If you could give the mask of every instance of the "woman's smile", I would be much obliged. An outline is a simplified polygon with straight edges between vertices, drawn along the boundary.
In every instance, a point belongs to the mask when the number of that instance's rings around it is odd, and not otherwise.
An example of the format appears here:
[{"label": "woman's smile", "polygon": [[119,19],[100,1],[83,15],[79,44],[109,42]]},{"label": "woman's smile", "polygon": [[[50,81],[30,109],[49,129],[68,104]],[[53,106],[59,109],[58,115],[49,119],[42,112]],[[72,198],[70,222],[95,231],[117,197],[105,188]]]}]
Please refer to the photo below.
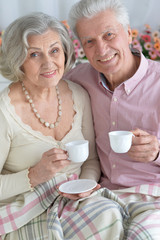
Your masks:
[{"label": "woman's smile", "polygon": [[46,78],[51,78],[56,75],[56,70],[54,70],[50,72],[46,72],[41,74],[40,75]]}]

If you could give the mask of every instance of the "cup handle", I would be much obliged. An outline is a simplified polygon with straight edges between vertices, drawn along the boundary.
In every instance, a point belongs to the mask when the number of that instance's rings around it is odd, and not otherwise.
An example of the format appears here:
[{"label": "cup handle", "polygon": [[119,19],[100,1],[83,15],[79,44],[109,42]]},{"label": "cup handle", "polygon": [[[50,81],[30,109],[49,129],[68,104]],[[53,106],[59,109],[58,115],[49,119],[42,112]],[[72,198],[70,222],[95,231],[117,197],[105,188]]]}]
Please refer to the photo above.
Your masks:
[{"label": "cup handle", "polygon": [[63,143],[60,142],[58,143],[59,147],[60,148],[65,151],[67,150],[66,145]]}]

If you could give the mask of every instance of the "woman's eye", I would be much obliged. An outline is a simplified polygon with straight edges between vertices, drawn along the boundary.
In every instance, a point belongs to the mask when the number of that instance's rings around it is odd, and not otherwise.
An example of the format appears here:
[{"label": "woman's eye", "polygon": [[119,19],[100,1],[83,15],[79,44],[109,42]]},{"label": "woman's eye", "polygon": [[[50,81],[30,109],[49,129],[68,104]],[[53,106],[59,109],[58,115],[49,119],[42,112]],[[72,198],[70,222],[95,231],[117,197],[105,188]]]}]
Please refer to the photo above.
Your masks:
[{"label": "woman's eye", "polygon": [[58,48],[54,49],[50,52],[54,53],[57,53],[58,52]]},{"label": "woman's eye", "polygon": [[38,53],[34,52],[35,53],[31,53],[30,56],[33,57],[37,57],[38,55]]}]

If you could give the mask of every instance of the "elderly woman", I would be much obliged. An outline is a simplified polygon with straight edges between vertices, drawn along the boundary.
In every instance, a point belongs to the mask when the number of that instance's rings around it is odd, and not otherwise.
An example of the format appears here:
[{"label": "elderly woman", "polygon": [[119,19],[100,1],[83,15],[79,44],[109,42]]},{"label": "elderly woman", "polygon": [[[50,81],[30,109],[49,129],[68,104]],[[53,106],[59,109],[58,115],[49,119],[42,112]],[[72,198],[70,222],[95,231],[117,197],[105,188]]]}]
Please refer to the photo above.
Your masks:
[{"label": "elderly woman", "polygon": [[[92,179],[98,181],[100,173],[99,163],[95,149],[94,135],[89,97],[84,89],[78,85],[63,78],[63,74],[71,68],[74,61],[74,53],[73,46],[67,31],[63,25],[54,18],[42,13],[35,13],[20,18],[14,21],[5,31],[3,37],[0,55],[0,68],[1,74],[13,82],[0,94],[0,121],[1,125],[0,132],[0,210],[0,235],[2,239],[26,239],[30,240],[39,239],[54,239],[48,236],[47,227],[47,209],[59,199],[65,199],[58,193],[58,185],[64,182],[78,177]],[[81,168],[82,163],[74,163],[68,160],[68,154],[63,148],[65,143],[86,138],[89,141],[90,153],[88,158]]]}]

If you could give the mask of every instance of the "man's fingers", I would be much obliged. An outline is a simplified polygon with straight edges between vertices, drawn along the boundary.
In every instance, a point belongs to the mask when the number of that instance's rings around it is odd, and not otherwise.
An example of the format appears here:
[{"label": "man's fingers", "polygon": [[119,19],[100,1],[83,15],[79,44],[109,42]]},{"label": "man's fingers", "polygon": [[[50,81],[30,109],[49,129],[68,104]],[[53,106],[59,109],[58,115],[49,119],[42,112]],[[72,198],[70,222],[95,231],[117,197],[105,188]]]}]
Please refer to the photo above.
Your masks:
[{"label": "man's fingers", "polygon": [[142,145],[151,143],[153,139],[153,136],[151,135],[144,135],[138,136],[134,135],[136,136],[132,138],[132,144],[135,145]]},{"label": "man's fingers", "polygon": [[131,131],[134,135],[138,137],[139,136],[144,136],[151,135],[149,133],[138,128],[136,129]]}]

